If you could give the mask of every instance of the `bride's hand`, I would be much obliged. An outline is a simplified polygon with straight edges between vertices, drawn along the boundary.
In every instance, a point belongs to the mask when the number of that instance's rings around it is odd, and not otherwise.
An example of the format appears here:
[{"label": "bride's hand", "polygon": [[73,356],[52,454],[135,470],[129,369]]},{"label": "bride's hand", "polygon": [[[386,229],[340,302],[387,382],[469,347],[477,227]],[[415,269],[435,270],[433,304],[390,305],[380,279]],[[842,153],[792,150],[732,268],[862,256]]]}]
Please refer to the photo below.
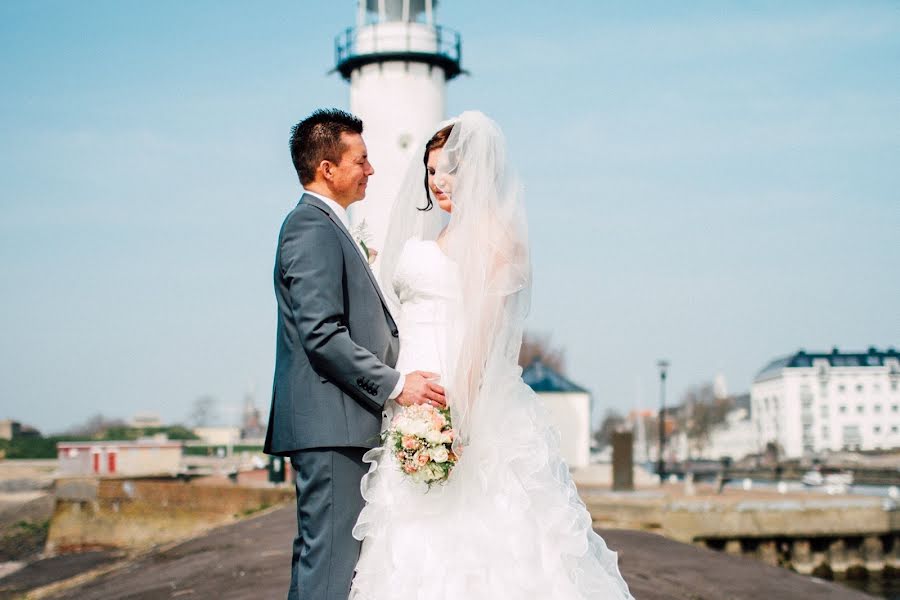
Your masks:
[{"label": "bride's hand", "polygon": [[400,406],[409,406],[415,404],[430,404],[438,408],[446,408],[446,402],[445,391],[443,387],[435,382],[439,378],[439,374],[421,371],[415,371],[407,374],[402,392],[395,400]]}]

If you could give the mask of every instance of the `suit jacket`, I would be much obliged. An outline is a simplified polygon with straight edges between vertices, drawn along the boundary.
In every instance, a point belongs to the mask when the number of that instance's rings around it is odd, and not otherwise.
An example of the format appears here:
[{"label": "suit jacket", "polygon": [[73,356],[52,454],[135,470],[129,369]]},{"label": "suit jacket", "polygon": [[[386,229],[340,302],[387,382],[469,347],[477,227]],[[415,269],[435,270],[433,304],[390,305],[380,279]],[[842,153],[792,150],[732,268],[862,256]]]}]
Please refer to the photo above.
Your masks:
[{"label": "suit jacket", "polygon": [[272,401],[264,450],[270,454],[288,454],[297,450],[326,447],[374,447],[380,444],[379,436],[384,405],[401,375],[394,369],[399,351],[398,330],[372,272],[349,232],[323,201],[305,193],[296,207],[286,218],[280,231],[274,269],[274,283],[278,308],[276,357]]}]

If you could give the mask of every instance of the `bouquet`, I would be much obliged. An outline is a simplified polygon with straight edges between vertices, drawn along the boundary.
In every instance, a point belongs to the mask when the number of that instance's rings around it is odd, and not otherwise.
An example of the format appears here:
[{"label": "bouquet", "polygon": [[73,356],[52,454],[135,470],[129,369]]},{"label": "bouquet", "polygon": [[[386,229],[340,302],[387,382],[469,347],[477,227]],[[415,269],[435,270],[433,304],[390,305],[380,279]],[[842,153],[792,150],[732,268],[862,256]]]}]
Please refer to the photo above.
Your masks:
[{"label": "bouquet", "polygon": [[405,406],[392,419],[390,428],[381,435],[386,448],[394,454],[402,471],[418,483],[425,483],[429,486],[446,481],[457,460],[451,446],[456,434],[451,426],[450,410],[446,408],[442,409],[426,404]]}]

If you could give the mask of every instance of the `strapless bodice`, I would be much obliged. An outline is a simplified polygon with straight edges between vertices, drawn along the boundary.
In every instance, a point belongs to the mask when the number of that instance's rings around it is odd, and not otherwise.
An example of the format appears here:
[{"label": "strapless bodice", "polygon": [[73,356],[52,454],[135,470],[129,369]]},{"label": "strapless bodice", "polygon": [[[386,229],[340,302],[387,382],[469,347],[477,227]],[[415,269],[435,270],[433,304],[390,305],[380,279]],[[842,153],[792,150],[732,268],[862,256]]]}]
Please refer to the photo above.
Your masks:
[{"label": "strapless bodice", "polygon": [[451,311],[459,298],[459,275],[455,264],[448,258],[434,241],[411,239],[404,245],[391,283],[401,303],[398,321],[400,336],[400,352],[396,368],[403,374],[417,369],[441,373],[445,362],[442,358],[448,331]]}]

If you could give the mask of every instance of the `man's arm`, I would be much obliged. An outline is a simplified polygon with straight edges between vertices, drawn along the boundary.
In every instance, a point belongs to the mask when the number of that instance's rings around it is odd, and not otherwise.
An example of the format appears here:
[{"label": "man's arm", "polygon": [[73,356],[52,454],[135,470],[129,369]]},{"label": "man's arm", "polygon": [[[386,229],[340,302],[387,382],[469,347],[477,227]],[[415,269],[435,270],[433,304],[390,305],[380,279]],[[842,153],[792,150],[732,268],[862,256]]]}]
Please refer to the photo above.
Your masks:
[{"label": "man's arm", "polygon": [[368,350],[355,343],[349,335],[344,310],[342,250],[333,224],[317,208],[301,206],[290,216],[283,229],[280,249],[283,275],[288,286],[292,311],[299,330],[299,339],[314,369],[356,400],[381,409],[398,384],[400,373],[384,364]]}]

